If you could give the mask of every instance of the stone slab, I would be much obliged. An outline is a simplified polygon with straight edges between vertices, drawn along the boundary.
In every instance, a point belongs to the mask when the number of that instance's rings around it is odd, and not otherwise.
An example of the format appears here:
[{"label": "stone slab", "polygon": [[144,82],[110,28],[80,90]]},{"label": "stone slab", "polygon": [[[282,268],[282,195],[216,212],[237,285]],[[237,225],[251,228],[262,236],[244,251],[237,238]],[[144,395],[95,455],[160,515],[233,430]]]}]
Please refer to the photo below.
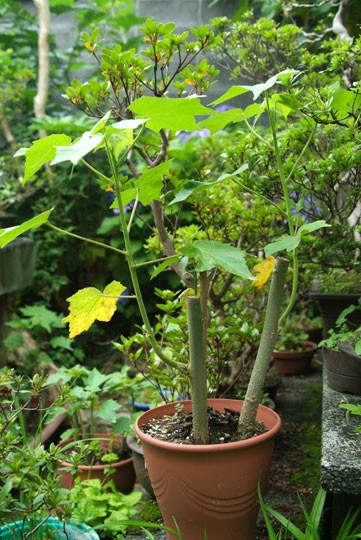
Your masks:
[{"label": "stone slab", "polygon": [[361,425],[361,417],[353,415],[346,416],[346,411],[338,406],[346,401],[352,404],[361,404],[361,397],[348,394],[343,394],[330,388],[324,369],[323,376],[323,400],[322,423],[322,441],[321,474],[320,478],[322,487],[332,493],[340,493],[361,495],[361,433],[356,433],[355,429]]}]

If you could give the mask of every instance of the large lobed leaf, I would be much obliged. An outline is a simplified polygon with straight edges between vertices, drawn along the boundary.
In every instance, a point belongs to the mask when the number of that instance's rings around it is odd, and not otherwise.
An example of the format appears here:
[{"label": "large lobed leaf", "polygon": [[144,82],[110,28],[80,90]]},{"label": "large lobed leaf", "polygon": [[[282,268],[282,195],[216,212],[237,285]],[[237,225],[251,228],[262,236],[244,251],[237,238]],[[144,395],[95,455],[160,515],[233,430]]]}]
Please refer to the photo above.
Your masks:
[{"label": "large lobed leaf", "polygon": [[0,229],[0,248],[5,246],[14,240],[19,236],[32,229],[37,228],[47,222],[50,215],[53,209],[51,209],[17,226],[12,227],[8,228]]},{"label": "large lobed leaf", "polygon": [[172,98],[172,99],[143,96],[136,100],[130,105],[129,109],[137,115],[137,117],[148,118],[146,126],[153,131],[158,132],[163,129],[178,131],[190,131],[198,128],[195,116],[203,116],[213,114],[213,110],[206,107],[201,104],[199,98]]},{"label": "large lobed leaf", "polygon": [[224,243],[216,241],[200,240],[187,245],[180,250],[184,255],[195,261],[195,270],[199,272],[207,271],[212,269],[218,267],[237,276],[253,280],[255,280],[249,269],[245,260],[245,253],[240,249]]},{"label": "large lobed leaf", "polygon": [[62,320],[69,323],[69,337],[72,338],[87,330],[97,320],[107,322],[111,319],[116,310],[116,307],[119,296],[127,288],[117,281],[112,281],[102,292],[97,289],[92,287],[88,287],[79,291],[67,299],[69,303],[69,315]]}]

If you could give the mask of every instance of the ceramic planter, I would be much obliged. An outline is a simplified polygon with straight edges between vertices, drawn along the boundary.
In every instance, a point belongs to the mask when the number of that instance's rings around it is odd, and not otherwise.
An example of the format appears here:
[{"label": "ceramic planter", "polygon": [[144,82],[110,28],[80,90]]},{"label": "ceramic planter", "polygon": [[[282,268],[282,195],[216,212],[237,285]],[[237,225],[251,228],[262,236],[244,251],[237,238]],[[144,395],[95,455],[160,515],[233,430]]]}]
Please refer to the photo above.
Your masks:
[{"label": "ceramic planter", "polygon": [[[124,494],[130,493],[133,489],[135,482],[135,473],[132,456],[128,458],[111,464],[111,468],[116,470],[115,472],[109,476],[114,482],[117,489]],[[100,464],[98,465],[79,465],[77,469],[77,476],[82,481],[97,478],[104,482],[105,476],[105,469],[110,466],[107,464]],[[73,486],[74,478],[72,474],[66,470],[62,470],[63,467],[71,467],[70,463],[66,461],[60,461],[59,473],[62,478],[62,486],[69,489]],[[73,439],[60,442],[58,446],[63,447],[75,440]],[[110,434],[95,434],[95,437],[102,438],[110,438]],[[122,436],[117,436],[114,438],[118,441],[122,441]]]},{"label": "ceramic planter", "polygon": [[303,346],[303,350],[299,351],[274,350],[272,354],[273,360],[273,366],[278,374],[288,376],[297,375],[307,373],[310,369],[313,356],[316,354],[318,348],[317,344],[309,341],[303,340],[299,343]]},{"label": "ceramic planter", "polygon": [[325,371],[327,375],[329,386],[334,390],[344,393],[350,393],[356,395],[361,395],[361,358],[347,349],[347,345],[346,347],[340,343],[341,350],[338,350],[323,348],[323,356],[325,367]]},{"label": "ceramic planter", "polygon": [[143,450],[141,445],[137,443],[136,439],[132,436],[128,435],[126,440],[128,448],[131,450],[136,477],[139,483],[152,498],[155,498],[154,490],[153,489],[149,478],[149,474],[145,463],[144,454]]},{"label": "ceramic planter", "polygon": [[[84,524],[80,524],[66,523],[50,517],[46,521],[39,529],[39,530],[30,537],[30,540],[36,540],[41,539],[46,532],[50,530],[54,535],[54,540],[99,540],[99,537],[95,530]],[[0,540],[21,540],[29,530],[28,526],[23,527],[23,521],[18,521],[0,527]]]},{"label": "ceramic planter", "polygon": [[[360,296],[360,294],[339,294],[319,293],[314,292],[309,293],[309,297],[313,300],[317,301],[322,318],[323,325],[322,336],[325,340],[328,336],[328,331],[332,328],[334,328],[338,317],[343,310],[352,305],[357,303]],[[349,316],[349,320],[357,324],[361,324],[360,312],[355,312]]]},{"label": "ceramic planter", "polygon": [[[275,437],[280,428],[281,422],[278,414],[264,406],[259,406],[257,419],[264,423],[268,431],[256,437],[242,441],[216,445],[184,445],[166,442],[155,439],[144,433],[141,428],[153,418],[175,413],[177,403],[170,403],[145,412],[137,420],[135,426],[136,435],[141,439],[147,468],[152,485],[166,525],[174,529],[176,522],[183,537],[188,540],[204,539],[206,531],[208,540],[233,539],[254,540],[258,510],[257,486],[260,481],[261,490],[265,488],[267,477],[270,467]],[[229,408],[240,411],[243,405],[243,401],[228,399],[209,399],[207,404],[219,411]],[[187,411],[191,410],[191,400],[180,402]],[[167,540],[175,540],[174,535],[168,533]]]}]

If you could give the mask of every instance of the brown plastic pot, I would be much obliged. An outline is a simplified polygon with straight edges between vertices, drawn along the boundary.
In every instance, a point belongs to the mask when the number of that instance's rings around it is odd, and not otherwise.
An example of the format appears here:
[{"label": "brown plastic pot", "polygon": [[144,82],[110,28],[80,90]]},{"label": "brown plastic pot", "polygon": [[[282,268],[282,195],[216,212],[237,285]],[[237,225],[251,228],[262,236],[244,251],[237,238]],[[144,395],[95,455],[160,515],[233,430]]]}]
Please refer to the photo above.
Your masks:
[{"label": "brown plastic pot", "polygon": [[155,499],[155,495],[149,478],[149,474],[147,468],[145,464],[144,453],[141,445],[137,443],[136,439],[132,436],[128,435],[126,440],[128,448],[131,450],[132,454],[134,467],[137,479],[139,483],[145,490],[149,494],[151,498]]},{"label": "brown plastic pot", "polygon": [[303,350],[299,351],[274,350],[272,354],[273,362],[273,366],[278,374],[288,376],[297,375],[306,373],[310,370],[312,359],[317,351],[318,347],[316,343],[309,341],[302,340],[300,343],[304,348]]},{"label": "brown plastic pot", "polygon": [[[268,431],[261,435],[243,441],[221,444],[199,445],[184,445],[157,440],[144,433],[141,428],[153,418],[173,414],[180,402],[160,406],[143,413],[137,420],[135,426],[136,435],[140,438],[150,479],[166,526],[175,529],[176,523],[183,537],[188,540],[207,538],[209,540],[231,539],[254,540],[258,510],[258,497],[257,488],[259,482],[262,490],[265,488],[273,451],[275,437],[281,426],[281,420],[277,413],[260,404],[256,418],[264,423]],[[230,399],[209,399],[208,404],[216,410],[224,412],[225,407],[240,411],[243,405],[243,401]],[[186,411],[190,411],[192,406],[191,401],[180,401]],[[173,534],[167,533],[167,540],[177,539]]]},{"label": "brown plastic pot", "polygon": [[323,356],[325,367],[325,371],[327,375],[329,386],[334,390],[344,393],[349,393],[360,396],[361,394],[361,357],[351,354],[344,345],[340,343],[340,347],[342,350],[329,349],[325,347],[323,349]]},{"label": "brown plastic pot", "polygon": [[[109,464],[89,465],[79,465],[77,468],[77,476],[82,481],[90,479],[99,479],[103,482],[106,477],[113,480],[116,487],[119,491],[125,494],[129,494],[133,490],[135,482],[135,472],[132,457],[128,458],[111,464],[111,468],[116,470],[110,475],[105,475],[105,469],[109,467]],[[61,461],[60,466],[58,471],[62,478],[61,482],[63,487],[69,489],[73,486],[74,478],[71,473],[63,469],[65,467],[71,467],[70,463],[66,461]],[[73,438],[63,441],[57,445],[62,448],[75,440]],[[110,434],[95,434],[95,437],[102,438],[110,438]],[[121,435],[114,438],[118,441],[121,442],[123,438]]]}]

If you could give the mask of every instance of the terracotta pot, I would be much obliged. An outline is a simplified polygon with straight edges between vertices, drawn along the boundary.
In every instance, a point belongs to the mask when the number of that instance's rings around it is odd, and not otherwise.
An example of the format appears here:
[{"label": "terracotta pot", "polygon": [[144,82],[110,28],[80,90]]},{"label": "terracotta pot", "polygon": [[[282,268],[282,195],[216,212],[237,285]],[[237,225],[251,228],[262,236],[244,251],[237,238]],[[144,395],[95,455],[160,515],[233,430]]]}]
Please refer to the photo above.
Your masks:
[{"label": "terracotta pot", "polygon": [[[113,480],[117,489],[121,492],[127,494],[132,491],[135,483],[135,473],[132,457],[110,464],[116,471],[108,477]],[[97,478],[103,481],[105,478],[104,470],[110,466],[107,464],[101,464],[97,465],[79,465],[77,471],[77,477],[79,477],[81,481]],[[74,478],[70,472],[61,469],[63,467],[71,467],[70,463],[66,461],[61,461],[60,464],[59,473],[62,477],[62,486],[69,489],[73,486]],[[63,447],[73,441],[75,440],[73,438],[61,442],[58,446]],[[110,434],[95,434],[95,437],[102,438],[110,438]],[[116,436],[115,439],[121,443],[123,436]]]},{"label": "terracotta pot", "polygon": [[350,393],[356,395],[361,395],[361,358],[356,355],[352,355],[345,350],[338,350],[328,349],[324,347],[323,350],[323,357],[329,386],[334,390],[345,393]]},{"label": "terracotta pot", "polygon": [[301,374],[308,372],[310,370],[312,359],[318,348],[316,343],[303,340],[299,342],[304,346],[304,350],[298,351],[274,350],[272,354],[273,360],[273,365],[278,374],[289,376]]},{"label": "terracotta pot", "polygon": [[[254,540],[258,510],[257,486],[264,490],[271,462],[275,436],[280,428],[281,422],[278,414],[264,406],[259,406],[257,419],[264,423],[268,431],[256,437],[242,441],[216,445],[184,445],[166,442],[155,439],[144,433],[141,428],[153,418],[174,413],[180,402],[163,405],[142,414],[137,420],[135,426],[136,435],[141,439],[147,468],[152,485],[166,525],[174,529],[176,522],[183,537],[188,540],[204,539],[206,530],[208,540],[233,539]],[[228,399],[209,399],[207,404],[219,411],[229,408],[240,411],[243,405],[243,401]],[[191,410],[191,400],[181,402],[186,411]],[[168,540],[175,540],[176,536],[167,533]]]},{"label": "terracotta pot", "polygon": [[127,445],[132,452],[133,461],[136,477],[139,483],[145,490],[154,500],[155,495],[150,481],[148,471],[145,464],[144,453],[141,445],[137,443],[136,439],[132,436],[128,435],[126,441],[127,441]]}]

